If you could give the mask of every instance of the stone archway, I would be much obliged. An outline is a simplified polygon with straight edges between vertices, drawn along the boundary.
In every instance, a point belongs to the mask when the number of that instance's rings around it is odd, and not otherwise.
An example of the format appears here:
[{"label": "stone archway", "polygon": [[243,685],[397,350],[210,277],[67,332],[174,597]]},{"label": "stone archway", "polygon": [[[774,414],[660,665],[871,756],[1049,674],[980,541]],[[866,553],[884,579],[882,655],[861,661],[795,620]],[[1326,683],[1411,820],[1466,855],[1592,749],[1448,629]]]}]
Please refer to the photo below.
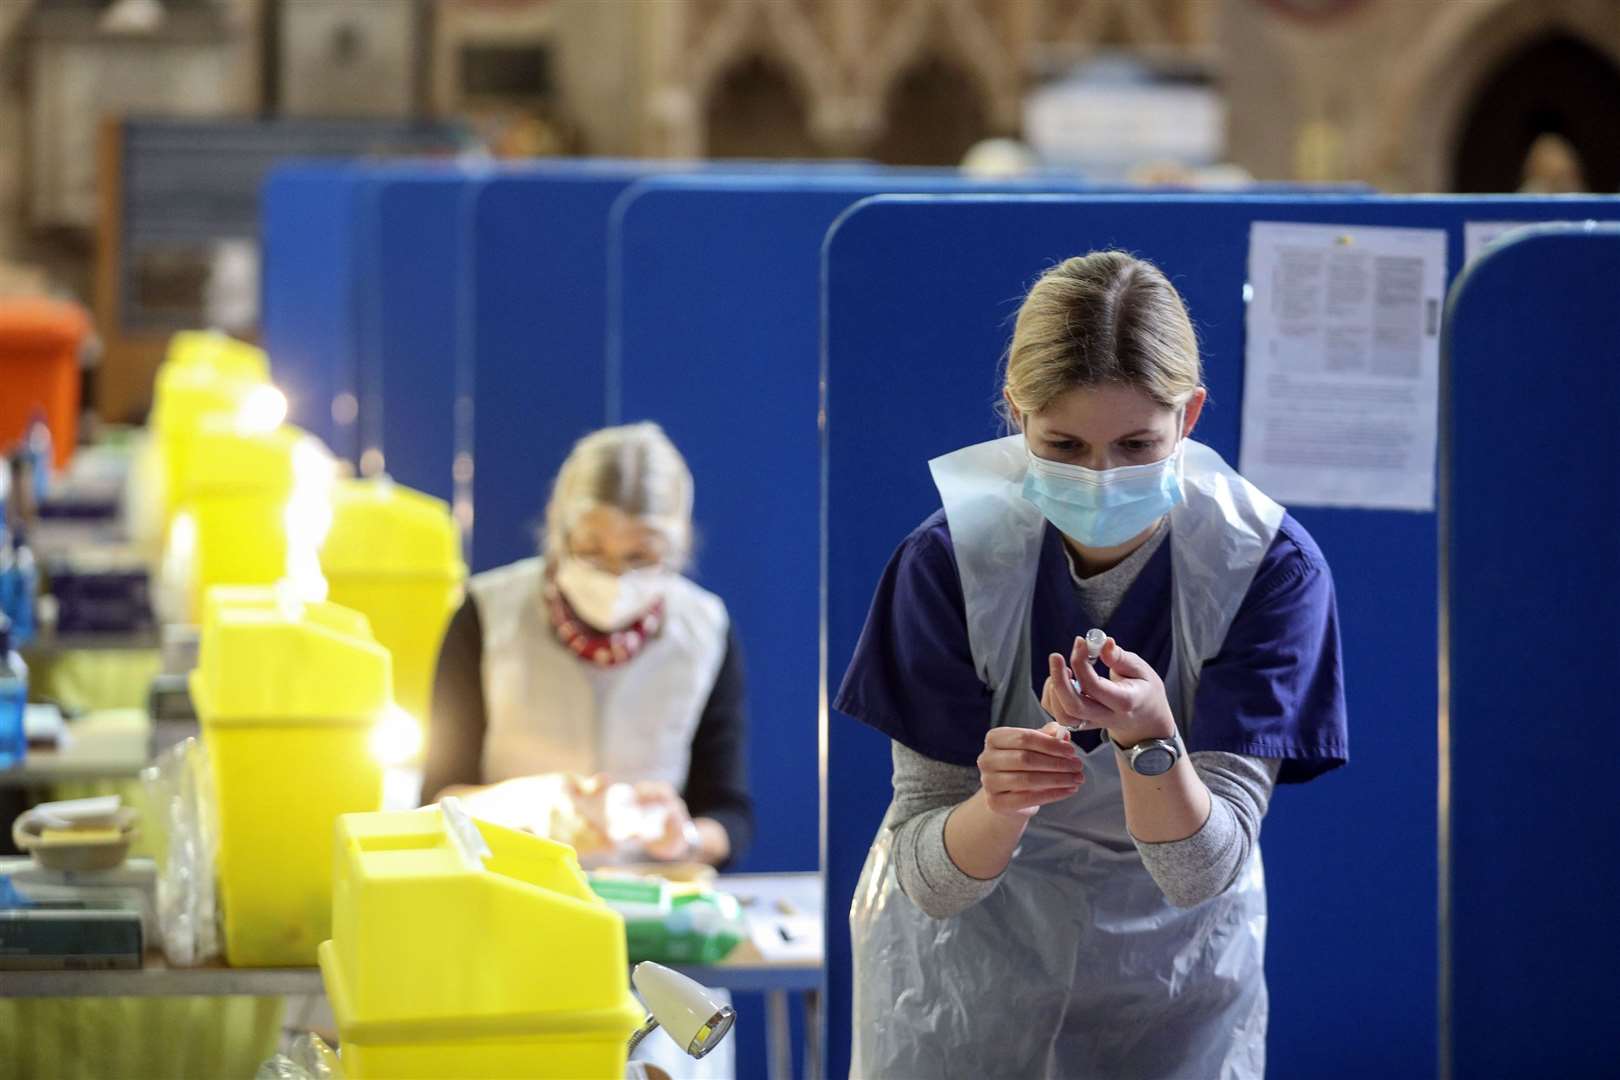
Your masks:
[{"label": "stone archway", "polygon": [[978,78],[961,66],[939,55],[922,56],[898,76],[890,86],[883,106],[884,129],[871,150],[873,158],[888,165],[915,166],[955,166],[974,144],[992,134],[990,116]]},{"label": "stone archway", "polygon": [[802,94],[783,66],[763,54],[752,54],[734,62],[715,79],[705,100],[703,128],[706,134],[706,155],[713,158],[808,158],[818,156],[819,150],[811,131],[807,107]]},{"label": "stone archway", "polygon": [[1529,42],[1503,61],[1488,75],[1458,127],[1452,162],[1451,189],[1471,193],[1514,191],[1519,187],[1522,168],[1533,141],[1544,132],[1566,139],[1580,164],[1590,191],[1620,192],[1620,67],[1602,52],[1571,34],[1549,34]]},{"label": "stone archway", "polygon": [[1394,122],[1387,124],[1378,158],[1377,179],[1401,178],[1406,189],[1422,191],[1444,191],[1452,180],[1454,149],[1466,118],[1492,73],[1528,43],[1555,33],[1576,37],[1620,65],[1620,39],[1609,0],[1482,0],[1476,3],[1443,6],[1434,17],[1420,43],[1401,63],[1401,75],[1388,94]]}]

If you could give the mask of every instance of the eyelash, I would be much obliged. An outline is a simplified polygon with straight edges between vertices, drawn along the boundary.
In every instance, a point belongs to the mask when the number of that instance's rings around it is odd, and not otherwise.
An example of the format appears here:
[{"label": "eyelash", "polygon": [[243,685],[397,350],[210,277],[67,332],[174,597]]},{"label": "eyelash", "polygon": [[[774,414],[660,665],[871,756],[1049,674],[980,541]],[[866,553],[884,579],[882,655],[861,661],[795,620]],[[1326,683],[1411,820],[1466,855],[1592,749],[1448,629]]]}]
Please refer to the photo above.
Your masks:
[{"label": "eyelash", "polygon": [[[1077,452],[1081,447],[1077,442],[1066,440],[1054,440],[1049,442],[1049,446],[1055,451],[1062,453],[1068,453]],[[1133,440],[1120,444],[1123,449],[1132,453],[1139,453],[1147,451],[1153,448],[1153,443],[1141,440]]]}]

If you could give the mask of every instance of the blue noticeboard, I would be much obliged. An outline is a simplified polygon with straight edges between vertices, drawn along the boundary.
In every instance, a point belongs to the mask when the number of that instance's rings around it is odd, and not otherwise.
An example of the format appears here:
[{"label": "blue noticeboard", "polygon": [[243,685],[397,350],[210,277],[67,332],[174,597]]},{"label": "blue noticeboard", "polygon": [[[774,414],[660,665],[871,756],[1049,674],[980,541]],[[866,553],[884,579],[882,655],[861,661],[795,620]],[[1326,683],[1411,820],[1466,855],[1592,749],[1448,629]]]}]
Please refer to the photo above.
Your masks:
[{"label": "blue noticeboard", "polygon": [[[1620,200],[1187,196],[1080,198],[883,197],[852,210],[828,236],[825,273],[825,693],[834,695],[863,623],[880,572],[900,539],[939,505],[925,465],[928,458],[1000,433],[990,408],[998,389],[997,366],[1023,293],[1041,270],[1064,257],[1112,246],[1157,262],[1183,293],[1200,335],[1212,398],[1198,435],[1235,463],[1242,392],[1245,281],[1250,224],[1258,220],[1446,228],[1452,271],[1460,270],[1464,222],[1620,217]],[[1279,1077],[1432,1074],[1436,1061],[1436,812],[1434,721],[1437,700],[1435,515],[1301,507],[1294,511],[1328,556],[1338,589],[1351,720],[1352,763],[1346,770],[1276,795],[1263,835],[1269,891],[1270,1064]],[[862,861],[890,795],[885,739],[835,713],[825,717],[828,912],[847,912]],[[848,925],[834,913],[828,928],[828,1074],[848,1069],[849,975]]]},{"label": "blue noticeboard", "polygon": [[444,165],[386,166],[368,171],[363,196],[365,273],[360,284],[360,424],[362,446],[378,448],[385,470],[398,482],[448,501],[454,497],[453,464],[457,452],[455,419],[457,398],[470,393],[471,375],[460,347],[461,305],[465,301],[471,242],[467,222],[470,204],[486,173]]},{"label": "blue noticeboard", "polygon": [[361,257],[360,214],[363,169],[346,163],[292,163],[277,167],[268,177],[261,192],[261,342],[271,357],[273,379],[289,399],[289,421],[322,438],[341,459],[358,461],[359,313],[356,281]]},{"label": "blue noticeboard", "polygon": [[1619,460],[1620,346],[1620,228],[1545,227],[1511,238],[1471,268],[1455,288],[1448,316],[1443,491],[1442,671],[1450,693],[1443,719],[1442,768],[1451,796],[1440,808],[1450,832],[1449,862],[1442,862],[1451,965],[1441,999],[1454,1076],[1614,1076],[1617,1068],[1611,1026],[1620,997],[1613,986],[1620,948],[1607,928],[1620,904],[1620,805],[1599,773],[1613,710],[1620,601],[1616,531],[1620,516]]}]

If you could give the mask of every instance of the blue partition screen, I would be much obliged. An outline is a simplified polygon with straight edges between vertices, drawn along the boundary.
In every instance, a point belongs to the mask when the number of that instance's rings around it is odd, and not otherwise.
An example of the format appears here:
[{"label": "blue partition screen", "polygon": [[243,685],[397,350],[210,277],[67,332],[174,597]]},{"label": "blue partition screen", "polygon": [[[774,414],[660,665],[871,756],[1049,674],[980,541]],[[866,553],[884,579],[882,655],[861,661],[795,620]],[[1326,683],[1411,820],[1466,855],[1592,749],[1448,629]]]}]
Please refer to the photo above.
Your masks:
[{"label": "blue partition screen", "polygon": [[272,360],[272,376],[289,399],[289,420],[322,438],[338,456],[352,462],[358,460],[359,318],[357,283],[362,247],[360,214],[363,170],[343,163],[292,163],[277,167],[266,180],[261,197],[261,339]]},{"label": "blue partition screen", "polygon": [[756,849],[743,868],[760,871],[816,869],[819,858],[816,702],[817,668],[817,491],[819,472],[817,326],[820,243],[833,219],[866,191],[784,189],[771,193],[658,186],[626,204],[616,248],[618,309],[611,360],[619,419],[661,422],[694,470],[698,543],[693,577],[725,599],[744,652],[750,689],[750,773],[760,827]]},{"label": "blue partition screen", "polygon": [[1614,708],[1614,674],[1620,667],[1619,487],[1613,473],[1619,457],[1620,349],[1620,229],[1547,228],[1510,240],[1473,267],[1455,289],[1448,326],[1448,447],[1441,470],[1449,493],[1441,513],[1447,582],[1442,601],[1449,637],[1443,657],[1449,689],[1449,826],[1450,979],[1445,996],[1454,1058],[1450,1076],[1614,1076],[1617,1061],[1611,1027],[1620,997],[1614,986],[1620,946],[1605,928],[1620,908],[1620,807],[1609,784],[1594,777]]},{"label": "blue partition screen", "polygon": [[646,169],[625,167],[539,169],[490,177],[471,202],[472,261],[470,298],[461,346],[468,349],[474,386],[472,414],[473,478],[472,568],[479,572],[535,553],[536,533],[551,481],[575,440],[606,422],[605,334],[609,213],[616,199]]},{"label": "blue partition screen", "polygon": [[[1239,446],[1244,337],[1244,293],[1250,225],[1257,220],[1446,228],[1451,273],[1461,268],[1463,222],[1620,216],[1616,200],[1172,196],[1073,198],[879,198],[852,210],[829,237],[826,254],[825,331],[826,691],[830,699],[851,655],[880,572],[900,539],[939,504],[925,465],[928,458],[1000,433],[990,408],[998,390],[997,369],[1022,294],[1040,271],[1067,256],[1116,246],[1160,264],[1185,297],[1200,335],[1211,396],[1198,436],[1235,463]],[[1271,1068],[1279,1076],[1427,1075],[1436,1064],[1436,570],[1435,515],[1302,507],[1294,513],[1319,542],[1334,572],[1339,597],[1351,719],[1351,766],[1303,787],[1279,791],[1266,822],[1264,844],[1270,899]],[[835,713],[827,724],[828,1046],[830,1076],[847,1070],[850,1000],[847,913],[861,862],[890,794],[885,739]]]},{"label": "blue partition screen", "polygon": [[481,181],[479,174],[442,166],[384,167],[370,172],[365,194],[366,241],[369,271],[361,281],[361,443],[379,448],[387,472],[398,482],[449,501],[454,496],[453,463],[456,452],[455,402],[465,380],[458,376],[460,318],[471,246],[465,208]]},{"label": "blue partition screen", "polygon": [[[494,174],[472,200],[468,227],[472,233],[471,287],[459,344],[467,353],[475,385],[470,426],[474,461],[472,567],[480,571],[531,554],[550,480],[576,438],[608,422],[604,357],[606,349],[609,221],[614,202],[641,177],[701,171],[717,174],[781,172],[783,165],[745,162],[690,163],[598,159],[555,162]],[[829,162],[792,168],[830,177],[859,175],[873,168],[862,162]]]},{"label": "blue partition screen", "polygon": [[609,283],[609,421],[658,420],[692,466],[696,484],[697,579],[725,599],[746,655],[751,705],[750,772],[760,826],[754,853],[739,869],[761,871],[816,869],[819,863],[818,682],[819,287],[821,246],[828,228],[844,210],[863,197],[887,191],[968,190],[962,181],[940,176],[777,176],[721,177],[699,175],[646,179],[627,192],[616,215]]}]

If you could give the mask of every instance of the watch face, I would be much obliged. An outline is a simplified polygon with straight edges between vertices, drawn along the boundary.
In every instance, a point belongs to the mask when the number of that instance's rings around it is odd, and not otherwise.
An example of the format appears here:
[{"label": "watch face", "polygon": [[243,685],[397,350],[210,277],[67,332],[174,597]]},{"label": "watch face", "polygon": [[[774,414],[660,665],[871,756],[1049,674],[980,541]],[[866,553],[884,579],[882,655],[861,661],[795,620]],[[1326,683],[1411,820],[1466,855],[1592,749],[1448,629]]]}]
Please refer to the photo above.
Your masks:
[{"label": "watch face", "polygon": [[1141,775],[1156,776],[1166,773],[1173,767],[1177,756],[1167,748],[1155,746],[1144,750],[1135,756],[1132,765],[1133,769]]}]

